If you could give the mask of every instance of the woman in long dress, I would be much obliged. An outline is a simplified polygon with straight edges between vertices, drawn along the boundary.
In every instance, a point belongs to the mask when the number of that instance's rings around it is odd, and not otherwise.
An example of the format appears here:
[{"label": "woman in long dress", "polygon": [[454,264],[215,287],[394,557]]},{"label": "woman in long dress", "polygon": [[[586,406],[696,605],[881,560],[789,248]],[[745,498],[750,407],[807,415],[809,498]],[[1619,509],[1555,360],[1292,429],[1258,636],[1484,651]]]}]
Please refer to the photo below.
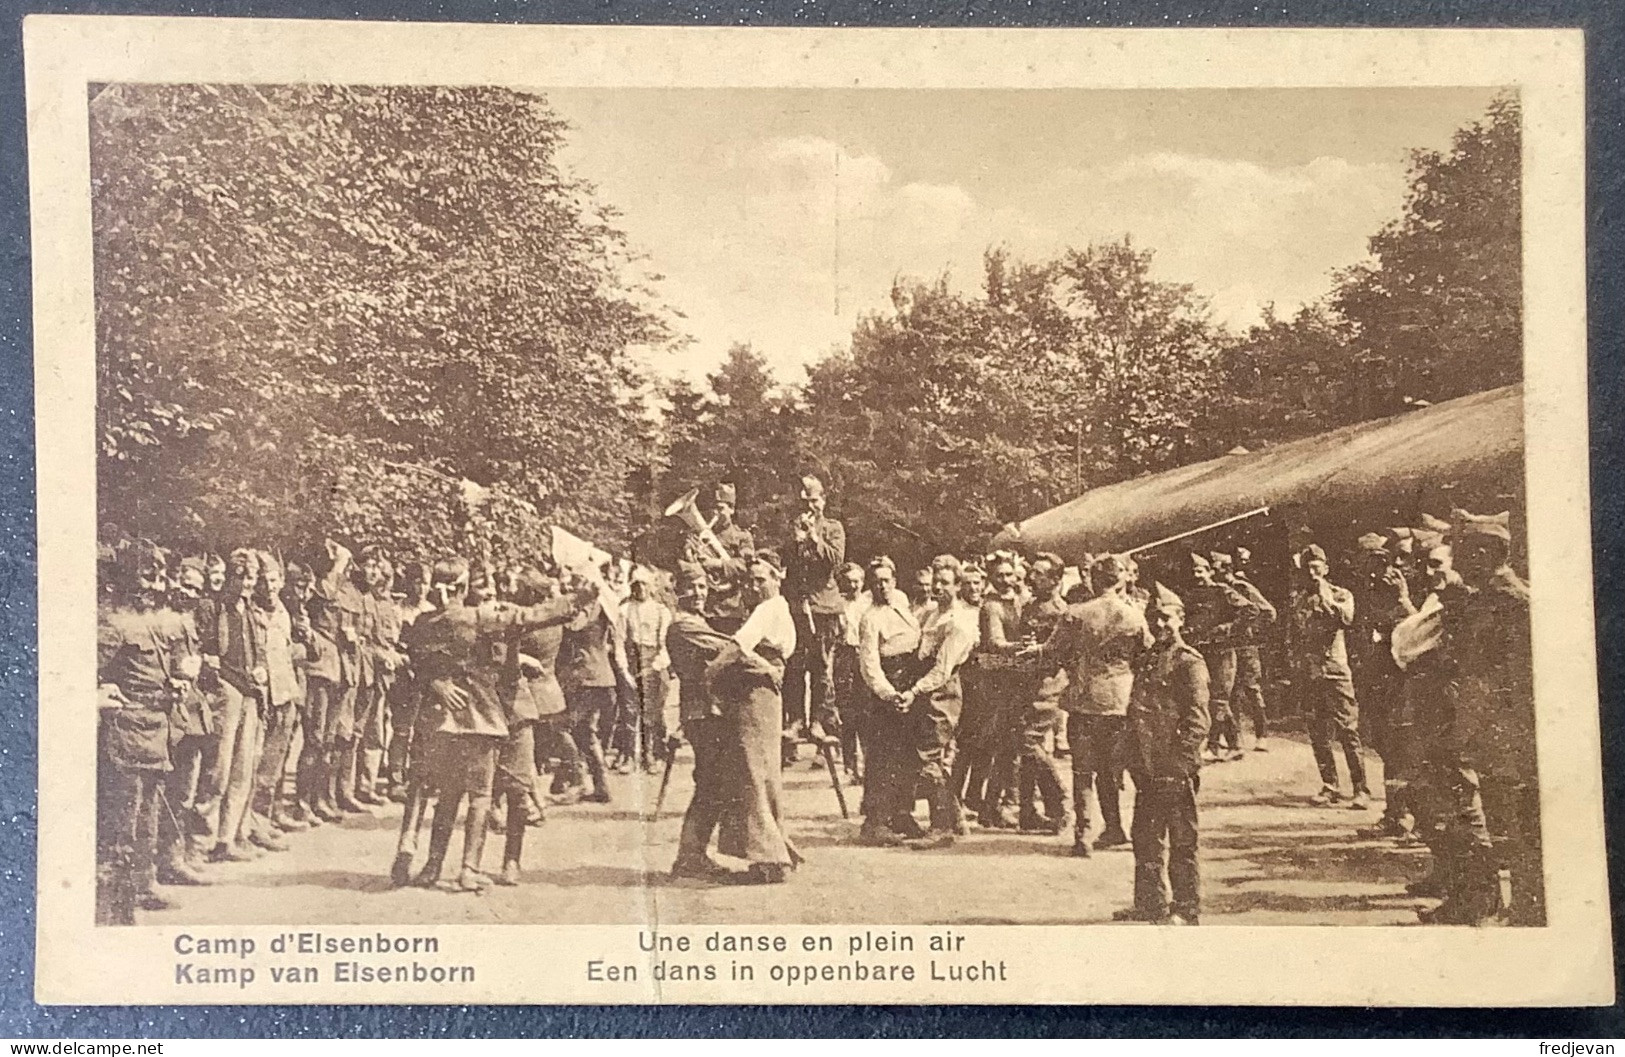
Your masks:
[{"label": "woman in long dress", "polygon": [[737,884],[782,884],[788,870],[804,860],[783,830],[780,748],[783,720],[781,696],[786,658],[796,649],[796,634],[788,603],[780,593],[783,570],[776,556],[766,552],[755,555],[748,568],[753,611],[733,638],[733,644],[708,666],[712,685],[725,713],[726,739],[722,769],[733,787],[721,824],[718,847],[722,854],[749,861],[749,870],[732,875]]}]

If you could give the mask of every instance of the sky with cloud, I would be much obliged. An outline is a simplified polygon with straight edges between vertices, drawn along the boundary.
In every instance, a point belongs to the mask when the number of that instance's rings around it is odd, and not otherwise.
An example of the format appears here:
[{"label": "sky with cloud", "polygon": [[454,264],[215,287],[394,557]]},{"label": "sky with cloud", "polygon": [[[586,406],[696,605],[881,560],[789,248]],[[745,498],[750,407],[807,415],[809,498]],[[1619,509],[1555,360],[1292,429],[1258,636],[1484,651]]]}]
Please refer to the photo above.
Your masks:
[{"label": "sky with cloud", "polygon": [[1481,115],[1494,93],[1489,89],[1050,91],[680,89],[546,89],[550,104],[573,125],[562,161],[621,212],[620,223],[694,342],[653,362],[661,373],[703,377],[735,340],[752,343],[785,382],[801,381],[804,366],[847,339],[859,314],[885,307],[894,277],[948,274],[955,287],[974,290],[989,245],[1032,259],[1126,235],[1155,252],[1158,276],[1191,284],[1211,299],[1216,319],[1239,328],[1255,320],[1267,302],[1289,311],[1327,291],[1332,271],[1363,258],[1368,237],[1402,208],[1408,150],[1448,147],[1453,130]]}]

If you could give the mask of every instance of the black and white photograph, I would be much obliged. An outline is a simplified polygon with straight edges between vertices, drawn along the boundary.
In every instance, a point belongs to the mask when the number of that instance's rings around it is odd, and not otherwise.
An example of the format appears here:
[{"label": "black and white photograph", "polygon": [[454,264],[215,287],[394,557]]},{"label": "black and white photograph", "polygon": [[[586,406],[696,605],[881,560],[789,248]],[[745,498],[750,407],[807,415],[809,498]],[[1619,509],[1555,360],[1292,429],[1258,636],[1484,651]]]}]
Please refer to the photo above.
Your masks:
[{"label": "black and white photograph", "polygon": [[[204,956],[222,928],[351,928],[397,954],[441,926],[634,926],[639,958],[664,958],[664,930],[737,938],[738,926],[843,926],[849,972],[988,926],[1080,930],[1118,945],[1185,943],[1162,930],[1341,926],[1426,937],[1547,930],[1554,922],[1554,805],[1544,795],[1573,763],[1581,798],[1594,783],[1596,701],[1555,687],[1532,626],[1591,616],[1541,585],[1554,554],[1532,505],[1529,422],[1554,408],[1529,364],[1584,364],[1584,351],[1529,345],[1526,88],[1507,83],[1093,87],[488,83],[254,78],[92,78],[82,92],[95,383],[74,434],[94,442],[95,699],[67,703],[93,736],[52,757],[92,799],[95,933],[153,929]],[[1016,964],[994,955],[930,963],[961,1001],[994,1001]],[[171,992],[206,996],[212,962],[180,959]],[[1565,762],[1547,744],[1556,723],[1591,749]],[[1573,837],[1601,857],[1602,830]]]}]

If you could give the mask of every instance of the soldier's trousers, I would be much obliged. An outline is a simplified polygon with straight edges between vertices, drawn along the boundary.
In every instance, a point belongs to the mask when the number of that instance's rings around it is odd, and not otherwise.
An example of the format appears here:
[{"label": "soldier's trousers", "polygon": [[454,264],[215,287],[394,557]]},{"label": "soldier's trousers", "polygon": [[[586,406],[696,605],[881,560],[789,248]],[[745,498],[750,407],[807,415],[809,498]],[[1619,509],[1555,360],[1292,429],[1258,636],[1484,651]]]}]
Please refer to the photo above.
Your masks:
[{"label": "soldier's trousers", "polygon": [[1336,790],[1339,786],[1338,770],[1332,747],[1334,742],[1341,745],[1354,793],[1369,793],[1362,755],[1362,745],[1358,728],[1358,708],[1351,679],[1311,679],[1307,688],[1310,699],[1310,735],[1313,752],[1322,783],[1326,787]]},{"label": "soldier's trousers", "polygon": [[392,787],[405,784],[410,766],[414,724],[418,703],[417,685],[409,672],[399,672],[389,687],[386,699],[390,723],[385,769]]},{"label": "soldier's trousers", "polygon": [[301,715],[302,741],[296,781],[299,799],[312,807],[324,799],[330,790],[329,759],[332,750],[330,717],[341,694],[340,687],[328,679],[312,676],[307,679]]},{"label": "soldier's trousers", "polygon": [[721,770],[726,732],[721,717],[707,717],[685,720],[683,729],[694,752],[693,795],[683,819],[676,859],[679,864],[693,863],[704,859],[713,836],[729,804],[729,788],[726,774]]},{"label": "soldier's trousers", "polygon": [[1068,719],[1072,751],[1073,805],[1075,820],[1075,841],[1082,844],[1090,831],[1097,797],[1105,833],[1114,834],[1123,831],[1120,798],[1121,781],[1125,766],[1125,715],[1102,715],[1073,712]]},{"label": "soldier's trousers", "polygon": [[1210,710],[1211,722],[1208,743],[1210,749],[1216,751],[1223,745],[1233,749],[1239,747],[1239,725],[1231,703],[1238,672],[1238,658],[1236,649],[1229,647],[1207,647],[1203,651],[1210,674]]},{"label": "soldier's trousers", "polygon": [[1136,796],[1131,834],[1135,861],[1135,907],[1147,917],[1161,917],[1171,912],[1195,919],[1200,909],[1200,875],[1198,863],[1198,819],[1196,797],[1200,778],[1149,778],[1135,776]]},{"label": "soldier's trousers", "polygon": [[544,771],[551,759],[558,759],[559,765],[553,773],[551,788],[552,793],[563,793],[568,787],[581,783],[582,755],[572,732],[571,712],[567,711],[542,717],[536,724],[535,743],[535,760],[538,773]]},{"label": "soldier's trousers", "polygon": [[171,863],[184,858],[188,850],[188,837],[210,828],[198,812],[196,799],[205,783],[205,776],[213,767],[218,744],[211,734],[190,734],[182,737],[171,748],[172,770],[164,776],[164,795],[169,810],[160,812],[161,846],[165,863]]},{"label": "soldier's trousers", "polygon": [[1253,722],[1255,738],[1262,740],[1268,737],[1267,707],[1263,693],[1263,668],[1260,648],[1255,645],[1238,647],[1235,651],[1237,664],[1236,678],[1231,698],[1232,712],[1236,718],[1238,733],[1241,718],[1248,718]]},{"label": "soldier's trousers", "polygon": [[425,874],[432,879],[438,877],[447,854],[463,800],[467,798],[468,812],[465,822],[462,868],[477,873],[481,866],[499,753],[504,739],[497,737],[437,733],[431,736],[427,751],[429,755],[430,783],[438,791]]},{"label": "soldier's trousers", "polygon": [[254,695],[245,694],[230,684],[222,682],[221,687],[222,708],[217,732],[218,748],[207,781],[210,795],[206,798],[200,795],[210,806],[206,821],[216,844],[230,844],[242,834],[253,796],[261,725],[258,701]]},{"label": "soldier's trousers", "polygon": [[1487,822],[1478,773],[1455,756],[1441,753],[1425,761],[1420,779],[1412,785],[1420,834],[1433,856],[1433,878],[1443,888],[1452,923],[1467,923],[1487,917],[1501,908],[1495,846]]},{"label": "soldier's trousers", "polygon": [[295,702],[289,701],[268,709],[258,768],[256,773],[252,810],[261,817],[269,819],[279,812],[278,802],[291,748],[293,735],[298,725],[299,715]]},{"label": "soldier's trousers", "polygon": [[1007,702],[1018,696],[1011,673],[967,666],[960,673],[964,702],[956,737],[955,755],[952,763],[951,783],[956,795],[973,811],[981,813],[999,739],[998,714],[1007,707]]},{"label": "soldier's trousers", "polygon": [[1384,819],[1396,825],[1410,809],[1407,800],[1407,783],[1414,768],[1406,758],[1411,750],[1409,728],[1403,721],[1402,674],[1395,665],[1385,643],[1377,643],[1365,654],[1357,671],[1358,698],[1362,717],[1367,721],[1371,745],[1383,763],[1383,782],[1385,793]]},{"label": "soldier's trousers", "polygon": [[152,887],[156,876],[160,813],[165,809],[160,800],[166,772],[156,769],[120,767],[103,758],[98,768],[98,866],[96,910],[97,924],[133,924],[134,900]]},{"label": "soldier's trousers", "polygon": [[791,609],[797,635],[797,647],[787,659],[783,685],[784,719],[786,730],[811,722],[821,724],[827,733],[839,734],[840,720],[834,692],[834,655],[840,640],[840,613],[813,613],[809,616],[803,606],[792,602]]},{"label": "soldier's trousers", "polygon": [[1514,925],[1540,926],[1546,923],[1545,896],[1539,790],[1536,784],[1485,773],[1480,775],[1479,791],[1486,828],[1495,851],[1496,863],[1510,873],[1511,886],[1510,917]]},{"label": "soldier's trousers", "polygon": [[616,687],[568,687],[565,691],[571,734],[593,784],[594,792],[607,792],[606,764],[597,736],[596,725],[601,714],[616,707]]},{"label": "soldier's trousers", "polygon": [[836,708],[841,718],[839,733],[843,764],[848,773],[855,778],[860,775],[860,754],[867,747],[862,745],[866,738],[868,692],[861,679],[856,648],[843,643],[837,645],[833,668],[834,690],[836,697]]},{"label": "soldier's trousers", "polygon": [[640,762],[647,764],[662,759],[667,733],[665,718],[665,707],[670,685],[670,676],[666,670],[652,668],[638,672],[638,742]]},{"label": "soldier's trousers", "polygon": [[1065,815],[1065,792],[1060,776],[1060,765],[1049,750],[1049,739],[1059,720],[1060,710],[1054,702],[1035,702],[1024,709],[1022,715],[1018,763],[1018,785],[1021,821],[1032,822],[1037,814],[1036,801],[1042,801],[1048,820],[1059,823]]}]

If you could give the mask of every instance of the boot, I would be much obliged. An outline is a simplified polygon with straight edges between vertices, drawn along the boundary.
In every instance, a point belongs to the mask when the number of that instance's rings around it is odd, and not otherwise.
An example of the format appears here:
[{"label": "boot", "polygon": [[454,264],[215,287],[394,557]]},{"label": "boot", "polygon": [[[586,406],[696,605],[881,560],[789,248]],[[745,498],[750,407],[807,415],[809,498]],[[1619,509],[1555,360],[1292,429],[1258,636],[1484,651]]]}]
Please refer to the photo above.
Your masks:
[{"label": "boot", "polygon": [[[415,883],[423,887],[435,887],[440,881],[453,830],[455,826],[461,796],[453,791],[442,794],[435,808],[427,860]],[[479,830],[483,835],[483,824]]]},{"label": "boot", "polygon": [[[469,887],[461,882],[472,874],[489,884],[489,879],[484,877],[481,867],[492,803],[491,796],[484,794],[476,794],[469,797],[469,804],[464,831],[464,850],[462,866],[462,877],[459,882],[465,890]],[[522,835],[524,826],[518,827]]]},{"label": "boot", "polygon": [[397,854],[392,864],[390,875],[391,885],[395,887],[404,887],[410,884],[412,877],[411,873],[412,857],[411,853],[402,852]]},{"label": "boot", "polygon": [[207,886],[213,883],[212,879],[188,863],[186,855],[180,844],[176,843],[168,850],[163,863],[157,868],[155,880],[160,884],[168,886]]},{"label": "boot", "polygon": [[530,805],[528,797],[517,796],[510,792],[507,798],[507,831],[504,836],[503,863],[501,872],[496,879],[498,883],[509,886],[519,885],[522,874],[521,862],[526,831],[526,814]]},{"label": "boot", "polygon": [[378,778],[383,760],[383,751],[374,749],[367,749],[359,754],[359,772],[355,794],[355,799],[360,803],[371,806],[378,806],[388,803],[386,799],[378,794]]},{"label": "boot", "polygon": [[339,811],[349,814],[371,814],[371,808],[355,799],[356,783],[356,774],[358,765],[359,751],[357,743],[352,740],[345,743],[335,755],[334,801]]},{"label": "boot", "polygon": [[339,809],[334,799],[334,786],[336,766],[333,754],[329,753],[312,768],[312,808],[315,815],[324,822],[341,822],[345,816]]}]

